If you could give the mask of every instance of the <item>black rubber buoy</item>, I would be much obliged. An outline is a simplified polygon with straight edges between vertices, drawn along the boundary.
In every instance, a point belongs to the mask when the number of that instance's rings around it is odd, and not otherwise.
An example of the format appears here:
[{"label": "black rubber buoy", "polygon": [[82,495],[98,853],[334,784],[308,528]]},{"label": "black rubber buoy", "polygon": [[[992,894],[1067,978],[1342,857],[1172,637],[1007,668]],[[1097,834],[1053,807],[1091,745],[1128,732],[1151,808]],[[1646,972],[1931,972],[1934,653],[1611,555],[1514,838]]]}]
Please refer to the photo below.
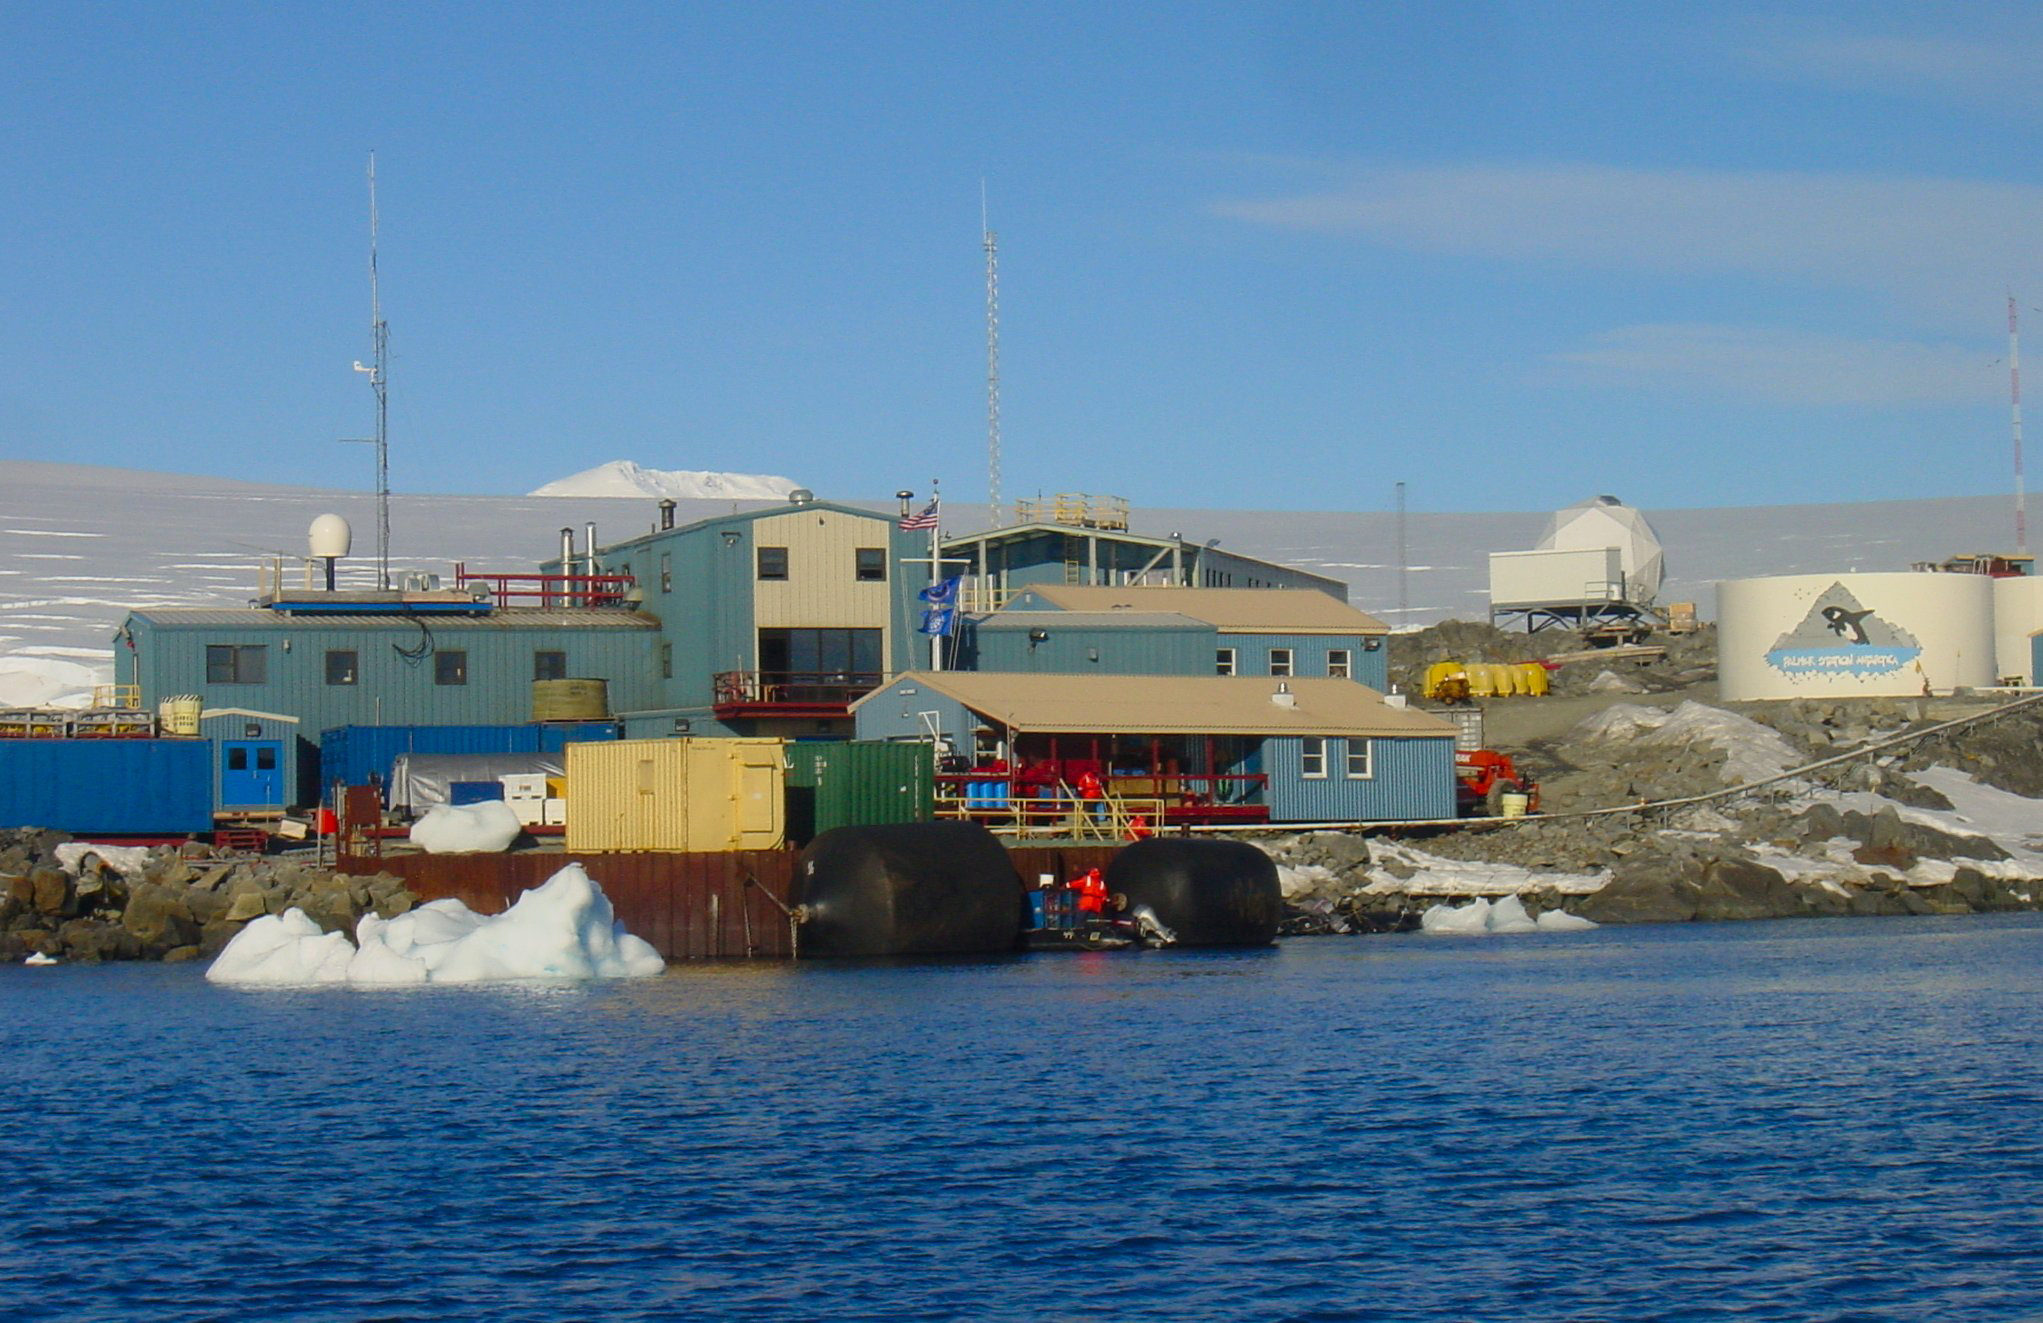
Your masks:
[{"label": "black rubber buoy", "polygon": [[1115,855],[1104,874],[1109,891],[1125,897],[1127,913],[1145,905],[1182,946],[1265,946],[1275,941],[1281,910],[1281,889],[1275,863],[1257,847],[1238,841],[1157,838],[1134,843]]},{"label": "black rubber buoy", "polygon": [[808,912],[799,932],[801,956],[856,957],[992,953],[1016,949],[1024,924],[1025,899],[1008,851],[985,829],[972,823],[936,822],[840,827],[817,836],[804,850],[797,867],[792,899]]}]

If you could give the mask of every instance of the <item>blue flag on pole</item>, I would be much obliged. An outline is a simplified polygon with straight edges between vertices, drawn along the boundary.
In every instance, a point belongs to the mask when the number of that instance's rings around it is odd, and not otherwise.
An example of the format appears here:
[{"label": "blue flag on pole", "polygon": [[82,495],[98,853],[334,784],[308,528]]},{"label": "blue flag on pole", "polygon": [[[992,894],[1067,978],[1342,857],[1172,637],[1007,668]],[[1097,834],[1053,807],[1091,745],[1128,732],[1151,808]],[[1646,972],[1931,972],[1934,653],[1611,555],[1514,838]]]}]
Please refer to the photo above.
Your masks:
[{"label": "blue flag on pole", "polygon": [[920,600],[934,607],[955,607],[962,576],[950,576],[921,590],[918,594]]},{"label": "blue flag on pole", "polygon": [[922,620],[919,633],[931,636],[948,636],[951,632],[955,614],[954,609],[948,606],[927,608],[922,614]]}]

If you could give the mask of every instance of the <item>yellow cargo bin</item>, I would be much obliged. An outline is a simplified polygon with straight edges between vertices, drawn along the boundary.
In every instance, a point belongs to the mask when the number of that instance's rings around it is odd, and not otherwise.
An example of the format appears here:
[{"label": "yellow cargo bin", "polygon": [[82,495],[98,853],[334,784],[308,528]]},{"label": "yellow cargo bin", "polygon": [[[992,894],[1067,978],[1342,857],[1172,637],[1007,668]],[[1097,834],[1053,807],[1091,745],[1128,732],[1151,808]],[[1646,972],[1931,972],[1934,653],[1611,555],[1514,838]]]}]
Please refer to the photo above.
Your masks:
[{"label": "yellow cargo bin", "polygon": [[1518,691],[1529,696],[1547,696],[1550,692],[1550,674],[1545,666],[1538,662],[1526,662],[1517,664]]},{"label": "yellow cargo bin", "polygon": [[566,824],[565,849],[577,853],[637,851],[712,852],[779,848],[785,837],[785,765],[784,740],[691,738],[570,743],[567,747],[567,780],[574,806]]}]

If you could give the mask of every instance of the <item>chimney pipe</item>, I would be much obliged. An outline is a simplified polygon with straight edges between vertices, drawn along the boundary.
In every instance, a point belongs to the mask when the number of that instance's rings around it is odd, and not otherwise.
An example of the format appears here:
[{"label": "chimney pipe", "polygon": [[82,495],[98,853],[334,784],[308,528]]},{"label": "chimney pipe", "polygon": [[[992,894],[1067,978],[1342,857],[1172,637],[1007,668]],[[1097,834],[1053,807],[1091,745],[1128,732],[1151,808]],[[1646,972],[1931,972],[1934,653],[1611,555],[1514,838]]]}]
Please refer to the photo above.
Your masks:
[{"label": "chimney pipe", "polygon": [[565,575],[575,574],[575,557],[574,532],[571,526],[560,529],[560,557],[561,563],[560,574]]},{"label": "chimney pipe", "polygon": [[597,527],[593,521],[586,524],[584,548],[584,573],[593,576],[598,572],[596,551]]},{"label": "chimney pipe", "polygon": [[675,518],[676,502],[670,498],[663,498],[659,503],[661,529],[667,530],[674,528]]}]

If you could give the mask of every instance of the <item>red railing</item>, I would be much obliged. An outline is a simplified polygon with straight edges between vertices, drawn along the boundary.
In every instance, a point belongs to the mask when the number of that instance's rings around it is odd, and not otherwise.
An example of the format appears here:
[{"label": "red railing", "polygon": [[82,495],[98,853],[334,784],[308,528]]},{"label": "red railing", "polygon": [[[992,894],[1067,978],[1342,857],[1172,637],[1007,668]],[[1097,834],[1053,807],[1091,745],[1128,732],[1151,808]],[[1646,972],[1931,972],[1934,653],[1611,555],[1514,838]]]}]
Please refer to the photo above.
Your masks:
[{"label": "red railing", "polygon": [[595,607],[620,607],[628,604],[628,595],[635,585],[635,576],[623,574],[550,575],[540,574],[488,574],[468,572],[463,564],[455,565],[455,587],[461,589],[478,584],[487,586],[497,607],[522,606],[557,609]]},{"label": "red railing", "polygon": [[881,673],[762,671],[727,671],[714,676],[714,705],[719,708],[841,708],[886,682]]},{"label": "red railing", "polygon": [[[1119,800],[1161,802],[1165,822],[1190,823],[1264,819],[1269,811],[1264,796],[1269,776],[1261,773],[1161,774],[1135,773],[1111,774],[1100,779],[1105,794]],[[1002,769],[938,774],[939,799],[953,800],[969,808],[1006,809],[1015,805],[1069,808],[1077,778],[1061,780],[1033,766],[1017,773]]]}]

